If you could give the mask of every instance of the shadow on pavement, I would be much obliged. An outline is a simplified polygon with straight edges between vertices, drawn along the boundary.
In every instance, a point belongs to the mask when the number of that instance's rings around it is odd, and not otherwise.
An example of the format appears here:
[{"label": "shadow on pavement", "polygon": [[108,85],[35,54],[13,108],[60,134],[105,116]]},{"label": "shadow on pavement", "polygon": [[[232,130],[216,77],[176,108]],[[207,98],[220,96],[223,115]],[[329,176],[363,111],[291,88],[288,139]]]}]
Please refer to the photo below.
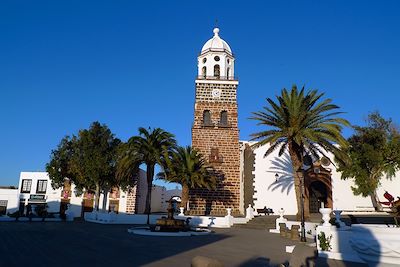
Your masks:
[{"label": "shadow on pavement", "polygon": [[64,222],[50,222],[20,223],[11,222],[1,224],[0,230],[1,242],[0,251],[1,259],[0,266],[117,266],[142,266],[169,257],[228,238],[229,236],[222,234],[214,234],[206,236],[178,237],[164,237],[142,236],[127,233],[128,225],[105,225],[81,222],[68,223]]}]

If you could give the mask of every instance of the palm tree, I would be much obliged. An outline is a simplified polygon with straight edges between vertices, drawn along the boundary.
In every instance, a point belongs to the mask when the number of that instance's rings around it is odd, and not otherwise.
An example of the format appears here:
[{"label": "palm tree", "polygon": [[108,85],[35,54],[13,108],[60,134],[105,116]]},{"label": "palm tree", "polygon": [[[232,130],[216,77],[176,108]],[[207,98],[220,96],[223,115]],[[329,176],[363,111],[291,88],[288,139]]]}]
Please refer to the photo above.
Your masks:
[{"label": "palm tree", "polygon": [[158,178],[164,179],[168,181],[181,184],[182,188],[182,199],[181,206],[187,209],[187,206],[189,198],[189,189],[198,188],[204,188],[213,189],[216,185],[215,175],[213,175],[213,169],[207,165],[202,155],[196,150],[191,148],[191,146],[179,147],[172,153],[170,157],[163,157],[166,161],[164,172],[157,173]]},{"label": "palm tree", "polygon": [[[279,157],[288,149],[293,168],[293,173],[298,210],[300,213],[300,201],[301,193],[300,184],[301,180],[296,171],[300,169],[303,165],[303,157],[306,155],[311,155],[317,158],[321,155],[325,156],[328,151],[335,155],[336,159],[342,162],[346,162],[346,154],[342,149],[347,147],[347,142],[341,133],[343,127],[350,125],[348,121],[337,116],[343,112],[336,111],[339,107],[333,104],[331,99],[322,99],[325,93],[319,93],[317,90],[305,91],[304,87],[300,90],[294,85],[289,93],[288,89],[283,89],[280,96],[277,96],[277,102],[267,97],[268,106],[264,107],[262,111],[252,113],[253,115],[250,119],[257,120],[259,125],[265,125],[269,129],[252,134],[252,140],[258,141],[253,147],[259,147],[270,143],[270,148],[266,151],[265,156],[271,154],[274,150],[279,149]],[[310,215],[308,205],[304,210],[306,218]]]},{"label": "palm tree", "polygon": [[[135,166],[139,166],[141,164],[146,164],[147,191],[145,213],[149,215],[151,212],[151,200],[152,186],[154,175],[155,164],[162,166],[165,161],[162,160],[163,156],[170,153],[176,147],[176,140],[174,139],[174,135],[160,128],[149,129],[149,131],[142,127],[139,127],[139,135],[131,137],[128,141],[128,152],[126,152],[127,158],[123,161],[123,165],[126,166],[127,170],[134,170]],[[148,216],[147,224],[149,224],[149,218]],[[121,170],[121,174],[125,171]]]}]

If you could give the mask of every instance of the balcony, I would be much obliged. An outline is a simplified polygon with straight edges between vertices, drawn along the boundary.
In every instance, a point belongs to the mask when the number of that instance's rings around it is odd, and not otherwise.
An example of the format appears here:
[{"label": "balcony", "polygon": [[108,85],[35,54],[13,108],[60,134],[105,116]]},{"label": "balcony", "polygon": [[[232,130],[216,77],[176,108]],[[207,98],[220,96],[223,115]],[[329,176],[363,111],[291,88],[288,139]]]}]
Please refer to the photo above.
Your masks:
[{"label": "balcony", "polygon": [[233,81],[237,81],[238,79],[238,77],[236,76],[206,76],[200,75],[202,76],[197,76],[196,79],[199,80],[221,80],[228,81],[226,80]]}]

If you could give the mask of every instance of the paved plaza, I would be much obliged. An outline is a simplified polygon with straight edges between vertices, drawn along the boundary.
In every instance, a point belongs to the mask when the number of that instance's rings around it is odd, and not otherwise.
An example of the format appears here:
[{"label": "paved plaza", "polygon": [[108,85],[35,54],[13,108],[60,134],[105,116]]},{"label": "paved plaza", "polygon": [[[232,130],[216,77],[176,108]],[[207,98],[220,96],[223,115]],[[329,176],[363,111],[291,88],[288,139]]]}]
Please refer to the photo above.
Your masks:
[{"label": "paved plaza", "polygon": [[[37,222],[11,222],[9,223],[0,223],[0,266],[108,266],[190,266],[191,259],[198,255],[210,257],[220,260],[227,266],[276,266],[289,260],[291,254],[285,253],[285,246],[295,244],[296,242],[281,238],[276,234],[269,233],[265,230],[230,228],[232,229],[217,229],[216,233],[208,236],[186,237],[163,237],[139,236],[127,233],[128,225],[105,225],[82,222],[67,223]],[[340,266],[355,267],[364,265],[346,263],[334,261],[319,260],[317,267],[330,266]]]}]

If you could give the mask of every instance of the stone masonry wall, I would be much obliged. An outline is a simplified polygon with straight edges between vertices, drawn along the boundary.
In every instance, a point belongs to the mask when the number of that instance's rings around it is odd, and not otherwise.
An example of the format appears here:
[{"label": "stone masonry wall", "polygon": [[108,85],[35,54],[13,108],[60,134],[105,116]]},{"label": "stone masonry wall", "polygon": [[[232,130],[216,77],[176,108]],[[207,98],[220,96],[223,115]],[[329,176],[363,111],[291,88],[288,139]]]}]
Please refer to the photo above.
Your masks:
[{"label": "stone masonry wall", "polygon": [[[229,85],[224,87],[220,84],[213,86],[213,84],[196,84],[196,91],[195,116],[192,131],[192,146],[201,152],[207,162],[211,164],[217,172],[217,186],[216,190],[211,191],[203,189],[190,190],[190,213],[200,215],[208,214],[213,215],[226,215],[226,208],[232,208],[232,214],[239,215],[240,187],[240,161],[239,138],[236,96],[236,86]],[[203,125],[203,110],[209,110],[211,114],[212,125]],[[210,94],[213,88],[222,89],[222,93],[220,98],[213,98],[205,93],[206,89]],[[221,111],[227,111],[228,115],[228,125],[219,125],[220,115]],[[201,98],[197,95],[201,91]],[[229,93],[223,91],[229,89]]]},{"label": "stone masonry wall", "polygon": [[253,150],[250,146],[249,144],[245,144],[245,147],[243,152],[244,154],[244,160],[243,165],[244,171],[244,207],[247,208],[250,204],[253,208],[254,206],[254,192],[255,194],[254,184],[255,174],[254,176],[255,166],[255,154]]},{"label": "stone masonry wall", "polygon": [[134,214],[136,210],[136,204],[137,190],[137,186],[133,186],[135,187],[129,189],[128,191],[126,203],[126,213],[129,214]]}]

